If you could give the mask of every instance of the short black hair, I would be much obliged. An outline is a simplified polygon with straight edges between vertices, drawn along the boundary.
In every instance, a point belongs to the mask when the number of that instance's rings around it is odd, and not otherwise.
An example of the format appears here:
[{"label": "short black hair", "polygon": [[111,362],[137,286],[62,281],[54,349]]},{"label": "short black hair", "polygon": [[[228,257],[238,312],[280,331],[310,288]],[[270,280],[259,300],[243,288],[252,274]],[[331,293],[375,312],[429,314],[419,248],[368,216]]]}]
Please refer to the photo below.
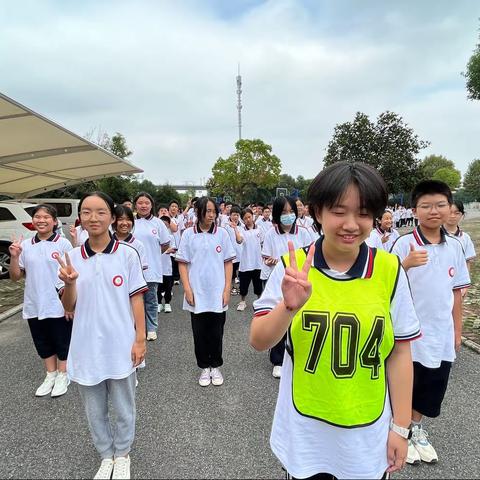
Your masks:
[{"label": "short black hair", "polygon": [[418,201],[422,196],[426,195],[437,194],[444,195],[451,206],[453,202],[453,196],[450,187],[445,183],[441,181],[435,180],[429,180],[424,180],[417,183],[412,191],[411,196],[411,203],[413,208],[416,208]]},{"label": "short black hair", "polygon": [[237,205],[233,205],[230,211],[230,214],[234,213],[241,214],[241,208]]},{"label": "short black hair", "polygon": [[241,218],[243,219],[245,215],[249,213],[253,216],[253,212],[250,208],[246,208],[242,210],[241,214]]},{"label": "short black hair", "polygon": [[233,203],[231,201],[227,201],[226,203],[225,201],[225,206],[232,205],[233,207]]},{"label": "short black hair", "polygon": [[[307,196],[308,204],[321,211],[324,207],[331,208],[338,204],[350,185],[354,185],[358,188],[360,197],[361,207],[365,209],[371,214],[373,218],[377,218],[384,210],[387,204],[388,198],[387,188],[384,180],[375,168],[361,162],[351,162],[344,161],[337,162],[325,168],[317,175],[309,186]],[[321,227],[316,218],[315,211],[310,211],[317,227]]]},{"label": "short black hair", "polygon": [[152,206],[149,215],[153,215],[153,212],[155,212],[155,202],[152,196],[147,192],[143,191],[144,192],[140,192],[135,196],[133,202],[135,206],[137,202],[140,197],[144,197],[148,198],[151,203]]},{"label": "short black hair", "polygon": [[256,205],[258,207],[264,208],[265,204],[262,202],[257,202]]},{"label": "short black hair", "polygon": [[163,216],[162,217],[161,215],[160,220],[167,222],[169,225],[171,222],[171,221],[170,217],[169,217],[165,215]]},{"label": "short black hair", "polygon": [[114,212],[115,216],[115,220],[113,224],[113,229],[116,230],[117,226],[118,219],[121,217],[126,216],[132,223],[132,228],[135,223],[135,220],[133,212],[130,208],[123,205],[117,205],[115,208]]},{"label": "short black hair", "polygon": [[115,205],[113,200],[110,196],[103,192],[99,191],[93,191],[95,192],[86,193],[82,196],[78,205],[78,209],[79,215],[80,217],[80,214],[81,208],[85,199],[91,196],[96,196],[102,199],[107,205],[110,211],[113,218],[115,215]]},{"label": "short black hair", "polygon": [[219,208],[213,198],[205,196],[199,198],[198,199],[195,204],[195,210],[197,218],[198,223],[202,223],[204,219],[207,211],[207,206],[209,201],[213,203],[215,209],[216,215],[217,219],[218,218],[219,212]]},{"label": "short black hair", "polygon": [[[292,210],[295,214],[296,217],[298,217],[298,211],[295,198],[290,196],[284,196],[276,198],[273,204],[272,213],[272,221],[277,225],[281,224],[280,218],[282,214],[284,208],[287,202],[291,206]],[[283,234],[284,233],[283,229],[279,229],[279,232]]]},{"label": "short black hair", "polygon": [[453,205],[455,205],[461,214],[464,215],[465,213],[464,205],[462,201],[460,200],[454,200],[453,203]]},{"label": "short black hair", "polygon": [[180,208],[180,205],[178,201],[176,200],[171,200],[168,205],[168,207],[169,209],[172,204],[176,204],[178,208],[179,206]]},{"label": "short black hair", "polygon": [[31,214],[32,218],[39,210],[44,210],[48,214],[56,221],[58,216],[56,208],[52,205],[44,204],[40,204],[38,205],[37,205],[32,209]]}]

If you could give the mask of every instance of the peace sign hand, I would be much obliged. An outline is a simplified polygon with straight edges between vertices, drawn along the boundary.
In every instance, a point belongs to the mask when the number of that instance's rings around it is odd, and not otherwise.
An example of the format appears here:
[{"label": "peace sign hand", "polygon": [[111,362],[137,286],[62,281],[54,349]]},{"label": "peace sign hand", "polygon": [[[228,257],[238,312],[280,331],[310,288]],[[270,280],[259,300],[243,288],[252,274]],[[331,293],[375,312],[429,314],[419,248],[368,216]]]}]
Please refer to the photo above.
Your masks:
[{"label": "peace sign hand", "polygon": [[308,274],[312,263],[315,250],[315,245],[313,244],[310,246],[306,260],[301,270],[299,270],[297,266],[293,242],[289,241],[288,244],[290,264],[285,270],[285,274],[281,286],[285,304],[289,310],[299,310],[307,301],[310,298],[312,290],[312,285],[308,280]]},{"label": "peace sign hand", "polygon": [[20,255],[23,249],[22,250],[21,244],[23,240],[23,235],[20,235],[19,239],[17,240],[15,235],[12,235],[12,239],[11,237],[12,242],[9,247],[9,251],[12,258],[18,258]]},{"label": "peace sign hand", "polygon": [[72,265],[69,257],[68,252],[65,252],[65,258],[66,264],[58,255],[56,258],[58,263],[60,264],[59,277],[66,285],[74,285],[79,274],[75,270]]}]

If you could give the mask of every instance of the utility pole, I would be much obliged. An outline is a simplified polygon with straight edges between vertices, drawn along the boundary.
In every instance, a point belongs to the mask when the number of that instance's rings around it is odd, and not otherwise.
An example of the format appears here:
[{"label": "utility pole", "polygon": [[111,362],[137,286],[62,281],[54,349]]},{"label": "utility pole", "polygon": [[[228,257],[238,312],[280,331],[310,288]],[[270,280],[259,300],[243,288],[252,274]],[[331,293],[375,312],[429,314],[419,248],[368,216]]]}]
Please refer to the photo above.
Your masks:
[{"label": "utility pole", "polygon": [[237,99],[238,121],[238,128],[239,140],[243,139],[242,138],[242,122],[241,115],[242,105],[241,101],[242,87],[242,81],[240,73],[240,64],[238,64],[238,75],[236,76],[237,92]]}]

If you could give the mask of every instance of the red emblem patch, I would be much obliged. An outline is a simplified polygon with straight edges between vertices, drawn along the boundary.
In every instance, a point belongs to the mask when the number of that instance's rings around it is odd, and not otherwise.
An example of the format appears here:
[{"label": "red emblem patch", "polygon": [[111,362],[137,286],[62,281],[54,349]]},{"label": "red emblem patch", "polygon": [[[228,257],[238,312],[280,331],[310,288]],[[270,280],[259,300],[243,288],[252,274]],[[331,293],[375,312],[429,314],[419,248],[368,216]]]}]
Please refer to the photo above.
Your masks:
[{"label": "red emblem patch", "polygon": [[221,253],[222,249],[220,245],[219,244],[216,248],[217,253]]},{"label": "red emblem patch", "polygon": [[455,270],[454,267],[450,267],[448,271],[449,276],[453,278],[455,274]]},{"label": "red emblem patch", "polygon": [[119,287],[123,284],[123,277],[120,275],[118,275],[114,277],[112,281],[114,285],[114,286]]},{"label": "red emblem patch", "polygon": [[55,260],[60,257],[60,256],[59,252],[55,251],[56,252],[52,252],[51,257],[51,258]]}]

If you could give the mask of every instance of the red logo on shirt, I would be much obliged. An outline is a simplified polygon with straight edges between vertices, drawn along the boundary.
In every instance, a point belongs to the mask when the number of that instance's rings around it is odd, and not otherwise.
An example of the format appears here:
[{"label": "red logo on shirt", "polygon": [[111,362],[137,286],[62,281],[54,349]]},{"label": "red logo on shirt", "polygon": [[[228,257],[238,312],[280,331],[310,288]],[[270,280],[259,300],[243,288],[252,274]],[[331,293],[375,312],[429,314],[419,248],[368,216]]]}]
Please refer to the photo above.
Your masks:
[{"label": "red logo on shirt", "polygon": [[219,244],[216,248],[217,253],[221,253],[222,249],[220,245]]},{"label": "red logo on shirt", "polygon": [[55,260],[60,257],[60,256],[59,252],[55,251],[53,253],[52,251],[51,258]]},{"label": "red logo on shirt", "polygon": [[113,283],[116,287],[120,287],[123,283],[123,277],[120,275],[118,275],[114,277],[112,281]]},{"label": "red logo on shirt", "polygon": [[454,267],[450,267],[448,271],[449,276],[453,278],[455,274],[455,270]]},{"label": "red logo on shirt", "polygon": [[152,233],[153,235],[157,235],[157,233],[158,233],[156,229],[152,229]]}]

